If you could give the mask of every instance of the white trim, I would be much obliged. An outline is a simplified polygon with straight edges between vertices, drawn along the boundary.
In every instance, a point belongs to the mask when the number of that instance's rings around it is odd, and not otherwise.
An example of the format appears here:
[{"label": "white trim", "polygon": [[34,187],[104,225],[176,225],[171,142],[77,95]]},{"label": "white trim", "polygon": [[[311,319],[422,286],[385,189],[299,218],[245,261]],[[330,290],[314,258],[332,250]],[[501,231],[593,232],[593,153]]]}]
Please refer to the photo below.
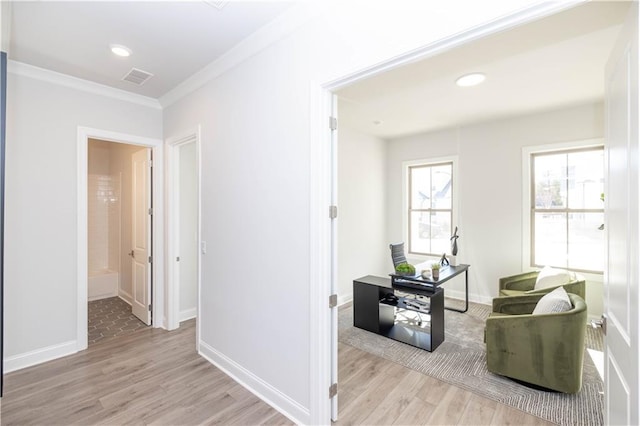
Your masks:
[{"label": "white trim", "polygon": [[[535,153],[558,151],[568,149],[604,146],[605,142],[603,138],[589,139],[559,142],[533,146],[526,146],[522,148],[522,249],[521,270],[525,272],[530,271],[539,270],[540,268],[531,266],[530,262],[531,258],[531,171],[530,156]],[[598,282],[603,283],[603,274],[598,274],[579,272],[588,281]]]},{"label": "white trim", "polygon": [[310,90],[310,115],[309,152],[310,182],[310,257],[309,276],[310,372],[310,416],[308,424],[331,424],[331,401],[328,397],[331,374],[331,354],[332,344],[337,344],[337,336],[332,336],[331,325],[332,310],[328,308],[328,299],[332,289],[332,263],[331,242],[332,230],[327,208],[331,202],[331,150],[332,136],[328,124],[328,118],[332,113],[332,103],[333,93],[312,82]]},{"label": "white trim", "polygon": [[164,327],[165,318],[164,305],[165,296],[164,279],[165,274],[164,269],[164,167],[163,144],[162,140],[79,126],[77,132],[77,282],[77,332],[76,343],[78,351],[86,349],[88,345],[88,332],[87,328],[88,316],[87,296],[88,290],[88,258],[87,225],[88,221],[87,202],[88,143],[90,138],[114,142],[151,147],[153,155],[153,172],[152,191],[154,203],[153,231],[153,255],[154,261],[152,265],[153,275],[152,299],[153,327]]},{"label": "white trim", "polygon": [[[128,293],[124,291],[121,291],[119,295],[118,293],[118,297],[124,302],[131,306],[132,305],[131,298],[132,300],[132,296]],[[120,295],[123,294],[128,295],[129,299],[130,300],[128,300]]]},{"label": "white trim", "polygon": [[304,407],[263,380],[231,359],[225,356],[200,340],[198,352],[201,356],[221,370],[252,393],[288,418],[296,424],[306,424],[302,419],[309,419],[309,411]]},{"label": "white trim", "polygon": [[7,53],[8,57],[10,53],[10,40],[11,36],[12,16],[12,2],[6,1],[0,1],[0,51]]},{"label": "white trim", "polygon": [[349,295],[339,295],[338,298],[338,307],[344,305],[353,301],[353,295],[351,294],[347,294]]},{"label": "white trim", "polygon": [[180,323],[197,317],[197,309],[196,307],[180,311],[179,318]]},{"label": "white trim", "polygon": [[452,200],[452,227],[460,227],[459,220],[459,203],[458,166],[459,158],[457,154],[450,156],[438,157],[404,161],[402,163],[402,171],[403,175],[402,180],[402,229],[404,241],[406,242],[407,257],[414,259],[426,261],[427,260],[437,260],[439,257],[425,255],[413,254],[408,254],[409,242],[408,228],[409,228],[407,212],[408,210],[408,168],[412,166],[423,165],[428,166],[443,163],[452,163],[452,191],[453,195]]},{"label": "white trim", "polygon": [[77,352],[77,345],[76,341],[69,341],[63,343],[49,346],[39,349],[4,358],[4,374],[8,373],[35,365],[73,354]]},{"label": "white trim", "polygon": [[329,353],[332,345],[337,343],[337,335],[332,335],[330,328],[330,320],[331,310],[326,308],[331,289],[331,258],[334,254],[327,249],[330,243],[331,229],[326,219],[328,202],[330,198],[330,183],[335,176],[331,176],[331,167],[326,151],[331,143],[331,138],[325,130],[328,119],[332,112],[332,106],[330,100],[332,92],[364,79],[443,52],[499,32],[504,31],[581,4],[586,0],[568,0],[564,2],[548,2],[540,3],[463,32],[427,45],[404,54],[359,70],[322,84],[311,84],[310,105],[310,210],[309,218],[310,230],[310,311],[311,324],[310,331],[311,358],[310,363],[310,424],[330,424],[331,405],[326,395],[328,380],[331,370]]},{"label": "white trim", "polygon": [[203,68],[159,98],[159,103],[165,108],[173,104],[181,99],[237,65],[267,48],[292,32],[303,24],[316,16],[324,5],[319,2],[310,2],[306,1],[293,7],[239,43],[220,57]]},{"label": "white trim", "polygon": [[46,69],[15,61],[9,59],[7,69],[8,73],[14,74],[27,77],[86,92],[91,93],[156,109],[162,108],[158,100],[145,96],[86,80]]},{"label": "white trim", "polygon": [[[167,220],[167,329],[172,330],[178,328],[183,320],[180,310],[179,284],[179,265],[175,260],[179,253],[178,237],[179,233],[179,187],[178,183],[179,161],[179,149],[183,144],[196,143],[197,193],[197,254],[197,310],[193,317],[197,317],[197,312],[200,312],[201,272],[202,257],[201,246],[201,208],[202,204],[201,181],[201,126],[199,125],[194,128],[182,133],[177,136],[166,139],[166,174],[167,202],[166,206]],[[198,320],[197,325],[197,342],[200,338],[200,324]]]}]

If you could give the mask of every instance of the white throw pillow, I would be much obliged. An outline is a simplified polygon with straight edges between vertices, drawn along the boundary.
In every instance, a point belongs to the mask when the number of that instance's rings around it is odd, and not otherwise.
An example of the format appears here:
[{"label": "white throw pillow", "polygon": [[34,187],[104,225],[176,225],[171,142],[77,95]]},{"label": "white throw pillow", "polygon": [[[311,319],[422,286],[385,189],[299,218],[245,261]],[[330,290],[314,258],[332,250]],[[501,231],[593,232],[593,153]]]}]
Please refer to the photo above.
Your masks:
[{"label": "white throw pillow", "polygon": [[544,296],[539,301],[531,314],[535,315],[563,312],[568,311],[572,309],[572,304],[570,299],[563,287],[559,287]]},{"label": "white throw pillow", "polygon": [[533,289],[540,289],[559,286],[567,283],[573,280],[575,276],[572,272],[566,270],[558,269],[546,266],[539,272]]}]

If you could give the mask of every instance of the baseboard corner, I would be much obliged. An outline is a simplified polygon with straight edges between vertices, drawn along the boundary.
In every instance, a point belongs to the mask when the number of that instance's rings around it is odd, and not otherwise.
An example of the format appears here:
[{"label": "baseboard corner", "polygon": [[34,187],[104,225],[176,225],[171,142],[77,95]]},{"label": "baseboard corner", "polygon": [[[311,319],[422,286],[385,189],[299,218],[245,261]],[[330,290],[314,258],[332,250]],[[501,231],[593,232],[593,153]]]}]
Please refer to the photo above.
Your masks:
[{"label": "baseboard corner", "polygon": [[311,418],[309,410],[301,405],[234,361],[224,355],[201,340],[198,343],[198,352],[201,356],[221,370],[242,386],[279,412],[296,424],[308,424]]}]

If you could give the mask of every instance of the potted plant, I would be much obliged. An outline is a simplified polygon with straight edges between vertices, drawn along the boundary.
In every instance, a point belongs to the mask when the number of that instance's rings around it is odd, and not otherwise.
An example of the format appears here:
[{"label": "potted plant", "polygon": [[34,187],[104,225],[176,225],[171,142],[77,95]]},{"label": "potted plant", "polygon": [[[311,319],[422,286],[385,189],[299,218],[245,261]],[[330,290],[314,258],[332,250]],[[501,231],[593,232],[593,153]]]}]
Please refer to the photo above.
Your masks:
[{"label": "potted plant", "polygon": [[406,263],[402,263],[398,265],[397,265],[395,269],[397,275],[406,276],[414,276],[415,274],[415,268],[413,265]]},{"label": "potted plant", "polygon": [[438,281],[439,279],[440,263],[432,263],[431,268],[432,279],[435,281]]}]

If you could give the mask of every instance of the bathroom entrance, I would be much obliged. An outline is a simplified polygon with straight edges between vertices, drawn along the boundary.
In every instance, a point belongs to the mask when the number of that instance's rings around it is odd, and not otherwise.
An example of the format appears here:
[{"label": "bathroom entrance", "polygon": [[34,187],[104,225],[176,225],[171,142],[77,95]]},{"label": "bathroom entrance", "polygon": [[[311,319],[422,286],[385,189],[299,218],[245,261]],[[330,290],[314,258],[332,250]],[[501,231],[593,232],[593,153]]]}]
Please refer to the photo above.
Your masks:
[{"label": "bathroom entrance", "polygon": [[88,266],[88,343],[93,344],[106,339],[130,334],[151,324],[152,316],[151,304],[152,224],[153,219],[151,189],[152,176],[150,148],[89,138],[88,144],[87,206]]}]

